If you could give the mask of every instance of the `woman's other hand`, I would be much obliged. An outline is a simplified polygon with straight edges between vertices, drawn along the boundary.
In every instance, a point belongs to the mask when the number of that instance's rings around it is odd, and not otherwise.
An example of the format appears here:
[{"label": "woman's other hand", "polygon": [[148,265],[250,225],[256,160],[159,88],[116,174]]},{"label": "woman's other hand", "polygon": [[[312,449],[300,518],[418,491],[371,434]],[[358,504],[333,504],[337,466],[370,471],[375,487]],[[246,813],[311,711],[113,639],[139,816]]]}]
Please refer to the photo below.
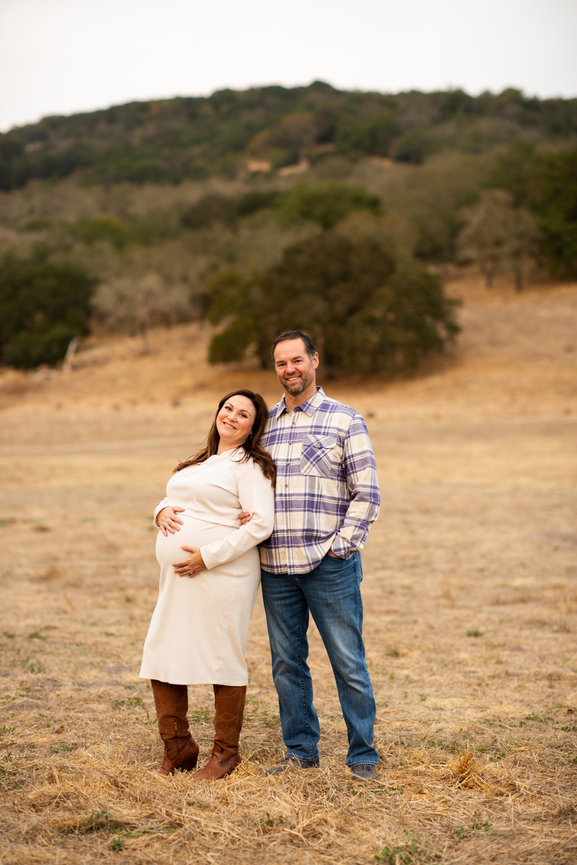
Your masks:
[{"label": "woman's other hand", "polygon": [[177,515],[177,513],[183,512],[185,508],[174,506],[167,506],[158,513],[155,521],[165,537],[170,533],[173,534],[179,531],[183,522]]},{"label": "woman's other hand", "polygon": [[192,553],[191,554],[190,558],[173,565],[176,575],[183,577],[193,577],[205,569],[205,564],[198,548],[193,548],[182,545],[182,549],[186,552]]}]

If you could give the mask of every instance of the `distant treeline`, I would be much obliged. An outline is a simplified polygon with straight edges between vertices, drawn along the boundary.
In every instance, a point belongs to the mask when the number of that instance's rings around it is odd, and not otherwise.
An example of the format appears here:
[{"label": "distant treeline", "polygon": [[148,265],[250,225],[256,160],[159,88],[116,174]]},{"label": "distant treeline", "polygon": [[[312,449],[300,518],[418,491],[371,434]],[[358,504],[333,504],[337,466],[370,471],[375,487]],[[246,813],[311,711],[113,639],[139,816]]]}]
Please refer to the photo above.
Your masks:
[{"label": "distant treeline", "polygon": [[245,173],[248,159],[276,169],[308,159],[313,164],[334,153],[350,159],[373,156],[418,166],[437,152],[449,150],[476,155],[520,140],[532,145],[575,146],[577,142],[577,100],[529,98],[516,89],[473,97],[461,90],[427,93],[415,91],[391,94],[340,91],[321,81],[297,89],[271,86],[240,91],[224,90],[207,97],[178,98],[152,102],[137,102],[67,117],[47,117],[38,123],[21,127],[0,135],[0,189],[9,190],[23,186],[31,179],[57,180],[75,175],[88,183],[158,183],[205,179],[214,175],[232,179]]}]

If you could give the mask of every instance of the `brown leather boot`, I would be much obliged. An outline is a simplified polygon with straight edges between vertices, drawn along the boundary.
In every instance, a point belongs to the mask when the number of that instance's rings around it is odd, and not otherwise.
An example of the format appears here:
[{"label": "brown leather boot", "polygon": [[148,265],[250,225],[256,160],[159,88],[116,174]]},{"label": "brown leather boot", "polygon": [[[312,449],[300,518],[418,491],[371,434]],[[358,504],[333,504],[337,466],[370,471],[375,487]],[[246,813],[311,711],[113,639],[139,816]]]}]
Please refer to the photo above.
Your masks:
[{"label": "brown leather boot", "polygon": [[188,703],[188,690],[186,685],[176,685],[155,680],[150,680],[154,697],[160,735],[165,744],[163,759],[157,770],[159,774],[172,775],[177,768],[186,771],[194,769],[197,764],[199,749],[197,744],[190,734],[187,717]]},{"label": "brown leather boot", "polygon": [[194,776],[193,781],[212,780],[221,779],[230,773],[240,764],[241,760],[238,749],[246,695],[246,686],[213,685],[215,700],[215,708],[214,727],[215,731],[214,744],[211,756],[203,769]]}]

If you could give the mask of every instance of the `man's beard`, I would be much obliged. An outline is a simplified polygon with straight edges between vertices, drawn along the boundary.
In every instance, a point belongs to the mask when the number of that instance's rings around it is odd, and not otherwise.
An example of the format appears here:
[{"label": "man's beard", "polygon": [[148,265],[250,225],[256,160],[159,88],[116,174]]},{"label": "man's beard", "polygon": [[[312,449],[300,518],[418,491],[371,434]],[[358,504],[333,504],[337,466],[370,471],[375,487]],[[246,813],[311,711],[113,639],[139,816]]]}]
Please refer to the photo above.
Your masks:
[{"label": "man's beard", "polygon": [[311,380],[303,376],[292,382],[290,382],[283,380],[282,384],[284,389],[291,395],[297,395],[303,392],[309,387]]}]

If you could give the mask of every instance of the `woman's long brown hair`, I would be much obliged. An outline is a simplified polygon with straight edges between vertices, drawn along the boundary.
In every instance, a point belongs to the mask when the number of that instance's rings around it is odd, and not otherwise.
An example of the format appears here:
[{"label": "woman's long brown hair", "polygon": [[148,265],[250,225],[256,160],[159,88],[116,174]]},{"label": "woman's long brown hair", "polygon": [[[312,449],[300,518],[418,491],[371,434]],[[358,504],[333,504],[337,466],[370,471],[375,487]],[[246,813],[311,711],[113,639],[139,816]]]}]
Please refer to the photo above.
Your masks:
[{"label": "woman's long brown hair", "polygon": [[276,476],[276,471],[274,463],[269,453],[262,448],[260,442],[268,417],[268,406],[261,395],[249,389],[239,389],[226,394],[219,402],[211,428],[207,437],[206,444],[195,454],[177,465],[173,471],[177,472],[189,466],[201,463],[217,453],[220,439],[216,423],[216,419],[223,405],[234,396],[239,395],[248,398],[252,403],[256,412],[251,433],[241,446],[245,452],[243,460],[253,459],[260,467],[265,477],[269,478],[274,487]]}]

